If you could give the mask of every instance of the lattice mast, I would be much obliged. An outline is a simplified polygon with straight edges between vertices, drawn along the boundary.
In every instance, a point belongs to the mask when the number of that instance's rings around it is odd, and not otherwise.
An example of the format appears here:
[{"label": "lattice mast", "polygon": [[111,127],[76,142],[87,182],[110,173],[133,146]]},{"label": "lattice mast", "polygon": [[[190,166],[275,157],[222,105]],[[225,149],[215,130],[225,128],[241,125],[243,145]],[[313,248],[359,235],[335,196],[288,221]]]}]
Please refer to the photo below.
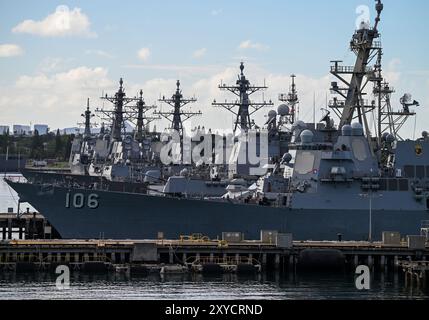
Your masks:
[{"label": "lattice mast", "polygon": [[405,94],[400,100],[402,106],[402,110],[395,111],[392,107],[391,102],[391,97],[395,90],[383,77],[382,72],[382,56],[383,54],[381,47],[378,52],[378,56],[373,79],[370,80],[374,82],[373,94],[378,99],[378,119],[377,123],[378,143],[381,146],[383,134],[387,133],[393,135],[396,140],[403,140],[399,133],[399,132],[409,118],[417,114],[409,109],[410,106],[417,106],[420,104],[416,101],[408,102]]},{"label": "lattice mast", "polygon": [[288,107],[289,108],[287,116],[287,121],[292,124],[297,120],[297,117],[299,113],[299,100],[295,82],[296,75],[292,74],[291,77],[291,84],[289,89],[289,93],[285,94],[280,94],[279,97],[279,101],[284,102]]},{"label": "lattice mast", "polygon": [[[375,103],[369,104],[362,98],[365,95],[364,90],[370,79],[371,74],[373,74],[373,68],[367,66],[377,55],[377,51],[381,46],[380,42],[374,40],[380,37],[378,30],[378,26],[383,8],[382,0],[377,0],[376,7],[377,14],[374,27],[371,28],[362,22],[360,29],[355,32],[350,43],[350,48],[356,55],[355,66],[341,66],[342,61],[332,61],[331,73],[345,85],[345,87],[339,87],[337,82],[332,82],[331,92],[339,95],[345,100],[340,100],[337,98],[330,102],[329,107],[333,109],[340,119],[339,128],[352,123],[353,119],[358,118],[360,123],[364,125],[368,139],[371,139],[371,133],[368,124],[366,114],[373,111],[376,108]],[[348,82],[344,77],[348,75],[352,76]]]},{"label": "lattice mast", "polygon": [[111,136],[113,140],[120,141],[122,140],[122,131],[125,130],[125,121],[132,119],[133,112],[128,109],[127,105],[133,101],[137,101],[137,98],[127,98],[125,92],[123,85],[123,80],[121,77],[119,82],[120,86],[118,90],[114,96],[108,96],[107,94],[103,97],[101,97],[102,100],[106,100],[110,102],[114,105],[114,110],[106,110],[103,108],[99,109],[98,107],[95,112],[102,114],[110,120],[111,124]]},{"label": "lattice mast", "polygon": [[[239,128],[244,131],[247,131],[255,127],[254,120],[252,123],[250,116],[264,107],[273,106],[273,101],[257,103],[250,100],[249,97],[256,92],[268,89],[266,86],[252,86],[244,74],[244,63],[241,61],[240,68],[241,72],[235,86],[228,86],[224,84],[219,85],[219,89],[229,91],[240,98],[234,102],[230,102],[218,103],[215,99],[211,106],[224,108],[234,114],[236,118],[234,125],[234,132]],[[238,107],[238,111],[234,111],[233,109]]]},{"label": "lattice mast", "polygon": [[84,132],[83,136],[85,140],[86,139],[90,138],[91,134],[91,128],[97,125],[92,123],[91,124],[91,119],[95,116],[90,110],[90,100],[88,97],[87,102],[87,104],[85,112],[82,114],[80,115],[85,119],[84,123],[78,123],[78,125],[83,125],[85,129],[84,128]]},{"label": "lattice mast", "polygon": [[149,110],[158,108],[154,105],[146,105],[143,96],[143,92],[144,91],[140,90],[138,99],[136,105],[131,108],[135,111],[134,119],[136,122],[136,127],[135,138],[138,142],[142,142],[144,139],[146,129],[149,124],[154,121],[160,119],[160,117],[149,116],[146,114]]},{"label": "lattice mast", "polygon": [[171,124],[170,128],[175,130],[179,132],[181,137],[183,135],[183,123],[189,119],[195,116],[200,116],[202,115],[201,111],[196,112],[186,111],[183,110],[183,107],[191,103],[194,103],[198,100],[195,98],[191,98],[187,99],[183,98],[182,91],[180,88],[180,82],[181,81],[177,80],[176,85],[176,91],[170,99],[166,99],[164,95],[161,100],[159,99],[160,102],[165,103],[171,106],[173,110],[169,112],[154,112],[154,115],[158,115],[168,120]]}]

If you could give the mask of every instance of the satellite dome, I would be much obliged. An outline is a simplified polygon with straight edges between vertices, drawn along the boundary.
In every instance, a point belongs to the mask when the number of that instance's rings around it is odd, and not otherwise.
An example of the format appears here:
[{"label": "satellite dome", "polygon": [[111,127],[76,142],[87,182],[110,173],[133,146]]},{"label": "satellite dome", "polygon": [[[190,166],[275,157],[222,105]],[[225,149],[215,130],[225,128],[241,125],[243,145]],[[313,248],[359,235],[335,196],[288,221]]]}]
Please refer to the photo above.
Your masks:
[{"label": "satellite dome", "polygon": [[388,134],[386,138],[386,142],[390,144],[394,142],[395,140],[395,136],[391,134]]},{"label": "satellite dome", "polygon": [[285,116],[289,115],[290,111],[289,106],[285,104],[283,104],[278,107],[277,112],[280,116]]},{"label": "satellite dome", "polygon": [[389,134],[390,133],[386,132],[384,133],[383,133],[382,137],[382,141],[387,141],[387,136],[388,138]]},{"label": "satellite dome", "polygon": [[306,128],[306,124],[303,121],[299,120],[294,123],[292,128],[294,129],[292,130],[299,129],[304,129]]},{"label": "satellite dome", "polygon": [[268,113],[268,118],[271,119],[275,118],[277,116],[277,112],[274,110],[270,110]]},{"label": "satellite dome", "polygon": [[345,136],[351,136],[352,134],[352,126],[348,125],[344,125],[342,128],[342,135]]},{"label": "satellite dome", "polygon": [[184,177],[188,176],[189,172],[188,169],[185,168],[180,171],[180,176]]},{"label": "satellite dome", "polygon": [[401,99],[400,98],[401,102],[402,103],[408,103],[412,102],[412,95],[409,93],[405,93]]},{"label": "satellite dome", "polygon": [[304,130],[301,134],[300,136],[301,140],[301,143],[305,144],[309,144],[313,142],[313,138],[314,136],[312,131],[308,130]]},{"label": "satellite dome", "polygon": [[364,134],[363,130],[363,126],[359,123],[354,123],[351,125],[352,129],[352,135],[355,136],[363,136]]},{"label": "satellite dome", "polygon": [[281,162],[282,164],[286,163],[290,163],[292,159],[292,155],[289,153],[285,153],[282,158]]}]

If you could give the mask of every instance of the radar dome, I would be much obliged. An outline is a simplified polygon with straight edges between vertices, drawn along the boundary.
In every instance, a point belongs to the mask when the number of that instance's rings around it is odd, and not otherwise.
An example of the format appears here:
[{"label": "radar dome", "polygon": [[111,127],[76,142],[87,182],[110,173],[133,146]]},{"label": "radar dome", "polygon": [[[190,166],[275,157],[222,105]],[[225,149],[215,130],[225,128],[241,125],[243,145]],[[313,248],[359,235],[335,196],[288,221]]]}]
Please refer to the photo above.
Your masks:
[{"label": "radar dome", "polygon": [[271,119],[275,118],[277,116],[277,112],[274,110],[270,110],[268,113],[268,118]]},{"label": "radar dome", "polygon": [[387,136],[388,138],[389,134],[390,133],[386,132],[382,134],[382,141],[387,141]]},{"label": "radar dome", "polygon": [[301,129],[301,130],[306,128],[306,124],[303,121],[299,120],[294,123],[292,129],[293,127],[293,130],[297,129]]},{"label": "radar dome", "polygon": [[359,123],[354,123],[351,125],[352,129],[352,135],[355,136],[362,136],[364,135],[363,130],[363,126]]},{"label": "radar dome", "polygon": [[395,136],[391,134],[388,134],[386,138],[386,142],[390,144],[394,142],[395,140]]},{"label": "radar dome", "polygon": [[289,153],[285,153],[282,158],[281,162],[282,164],[286,163],[290,163],[292,159],[292,155]]},{"label": "radar dome", "polygon": [[349,125],[344,125],[342,128],[342,135],[345,136],[351,136],[352,134],[352,127]]},{"label": "radar dome", "polygon": [[309,144],[313,142],[313,138],[314,136],[312,131],[308,130],[304,130],[300,135],[301,141],[304,144]]},{"label": "radar dome", "polygon": [[187,177],[189,173],[188,169],[185,168],[180,171],[180,176],[185,177]]},{"label": "radar dome", "polygon": [[285,116],[289,115],[290,111],[289,106],[285,104],[283,104],[278,107],[277,112],[280,116]]}]

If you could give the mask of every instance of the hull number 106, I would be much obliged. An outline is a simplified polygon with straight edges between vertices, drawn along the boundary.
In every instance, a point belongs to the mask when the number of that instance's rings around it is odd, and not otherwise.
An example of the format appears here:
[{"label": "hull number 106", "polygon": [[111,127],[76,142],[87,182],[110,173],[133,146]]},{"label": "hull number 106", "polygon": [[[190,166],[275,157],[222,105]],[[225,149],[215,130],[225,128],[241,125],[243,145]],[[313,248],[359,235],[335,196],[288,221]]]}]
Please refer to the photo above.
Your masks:
[{"label": "hull number 106", "polygon": [[67,208],[72,208],[81,209],[85,207],[92,209],[94,209],[98,208],[99,204],[99,196],[96,194],[89,194],[87,199],[83,193],[77,193],[71,194],[68,192],[66,193],[65,206]]}]

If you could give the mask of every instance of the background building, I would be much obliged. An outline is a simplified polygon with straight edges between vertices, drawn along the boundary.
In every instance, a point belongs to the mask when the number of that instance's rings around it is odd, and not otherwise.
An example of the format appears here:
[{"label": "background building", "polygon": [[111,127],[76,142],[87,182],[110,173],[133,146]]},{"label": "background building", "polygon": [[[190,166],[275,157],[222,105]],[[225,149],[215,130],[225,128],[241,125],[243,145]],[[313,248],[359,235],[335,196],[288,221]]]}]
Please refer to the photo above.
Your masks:
[{"label": "background building", "polygon": [[16,135],[29,135],[31,130],[30,126],[24,125],[13,125],[13,134]]},{"label": "background building", "polygon": [[39,135],[45,135],[47,134],[49,130],[48,125],[40,124],[35,124],[34,127],[34,131],[36,131],[37,130]]},{"label": "background building", "polygon": [[10,130],[9,127],[10,126],[0,125],[0,135],[4,134]]}]

